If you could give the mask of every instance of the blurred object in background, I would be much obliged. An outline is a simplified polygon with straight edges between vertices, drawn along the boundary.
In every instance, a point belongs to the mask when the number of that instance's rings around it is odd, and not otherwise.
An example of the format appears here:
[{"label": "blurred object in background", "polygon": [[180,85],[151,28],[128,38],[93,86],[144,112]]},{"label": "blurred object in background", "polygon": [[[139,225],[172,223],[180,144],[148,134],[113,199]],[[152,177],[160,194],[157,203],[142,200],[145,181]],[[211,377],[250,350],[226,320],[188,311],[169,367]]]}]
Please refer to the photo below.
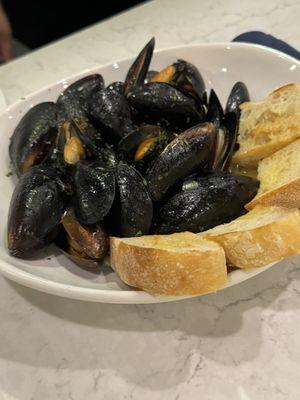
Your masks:
[{"label": "blurred object in background", "polygon": [[90,1],[92,0],[74,2],[63,0],[26,0],[22,1],[18,0],[2,0],[5,9],[11,24],[14,37],[27,46],[32,49],[39,47],[89,25],[134,6],[143,2],[142,0],[110,0],[106,2],[102,1]]},{"label": "blurred object in background", "polygon": [[0,0],[0,61],[9,61],[12,57],[12,35],[10,23],[8,18],[2,5]]}]

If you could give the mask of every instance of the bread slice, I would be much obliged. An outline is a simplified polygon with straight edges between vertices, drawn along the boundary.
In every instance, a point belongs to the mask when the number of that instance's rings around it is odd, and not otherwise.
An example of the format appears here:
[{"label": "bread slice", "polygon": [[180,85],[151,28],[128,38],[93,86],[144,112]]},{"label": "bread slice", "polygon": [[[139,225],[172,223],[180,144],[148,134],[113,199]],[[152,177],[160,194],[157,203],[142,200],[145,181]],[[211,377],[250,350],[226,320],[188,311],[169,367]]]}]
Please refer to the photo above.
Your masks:
[{"label": "bread slice", "polygon": [[258,178],[260,182],[259,190],[256,196],[246,206],[247,209],[251,209],[258,204],[267,205],[288,207],[291,208],[300,208],[300,139],[299,139],[270,156],[260,162],[258,169]]},{"label": "bread slice", "polygon": [[111,238],[111,266],[124,282],[131,286],[144,290],[152,294],[172,296],[202,294],[215,291],[225,286],[227,281],[227,274],[224,250],[215,242],[206,240],[193,233],[186,232],[169,235],[152,235],[133,238]]},{"label": "bread slice", "polygon": [[246,167],[255,167],[261,159],[267,157],[300,137],[300,85],[290,84],[277,89],[266,98],[259,102],[248,102],[241,105],[241,115],[239,129],[238,142],[240,146],[239,150],[233,155],[233,163]]},{"label": "bread slice", "polygon": [[297,209],[290,209],[278,207],[270,207],[258,206],[248,213],[229,223],[218,226],[199,235],[207,239],[212,240],[221,245],[225,252],[227,261],[229,264],[239,268],[252,268],[264,266],[290,256],[300,253],[300,211]]}]

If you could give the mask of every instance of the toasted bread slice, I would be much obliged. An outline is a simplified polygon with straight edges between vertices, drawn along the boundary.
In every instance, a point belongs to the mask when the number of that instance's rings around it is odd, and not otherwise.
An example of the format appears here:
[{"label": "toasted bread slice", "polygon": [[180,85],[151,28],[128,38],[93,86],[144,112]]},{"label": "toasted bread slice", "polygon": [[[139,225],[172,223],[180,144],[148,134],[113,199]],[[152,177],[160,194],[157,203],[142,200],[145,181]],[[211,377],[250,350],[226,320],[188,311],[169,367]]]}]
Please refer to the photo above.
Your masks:
[{"label": "toasted bread slice", "polygon": [[254,208],[257,204],[276,206],[280,206],[292,208],[300,208],[300,139],[299,139],[270,156],[260,162],[258,169],[258,178],[260,182],[259,190],[256,196],[246,206],[247,210]]},{"label": "toasted bread slice", "polygon": [[238,142],[240,146],[239,150],[233,155],[233,163],[249,168],[255,167],[261,159],[267,157],[300,137],[300,85],[290,84],[277,89],[266,98],[259,102],[248,102],[241,105],[241,115],[239,129]]},{"label": "toasted bread slice", "polygon": [[161,295],[185,295],[202,294],[215,291],[225,286],[227,281],[227,274],[224,250],[215,242],[206,240],[193,233],[186,232],[169,235],[152,235],[133,238],[111,238],[111,266],[124,282],[131,286],[144,290],[152,294]]},{"label": "toasted bread slice", "polygon": [[198,235],[207,239],[215,241],[223,247],[226,255],[227,262],[235,267],[244,268],[252,268],[264,266],[290,256],[300,253],[300,211],[297,209],[290,209],[278,207],[270,207],[258,206],[248,213],[229,223],[219,226]]}]

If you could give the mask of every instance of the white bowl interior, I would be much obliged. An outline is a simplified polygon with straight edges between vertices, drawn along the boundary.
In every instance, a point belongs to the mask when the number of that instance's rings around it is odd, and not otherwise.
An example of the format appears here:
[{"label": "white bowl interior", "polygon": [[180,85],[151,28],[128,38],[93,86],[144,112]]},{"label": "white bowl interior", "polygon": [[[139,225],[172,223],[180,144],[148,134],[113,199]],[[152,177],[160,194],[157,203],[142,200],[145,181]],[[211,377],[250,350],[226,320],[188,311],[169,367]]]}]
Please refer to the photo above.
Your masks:
[{"label": "white bowl interior", "polygon": [[[0,117],[0,216],[2,223],[0,234],[0,269],[4,275],[23,284],[43,291],[68,297],[101,302],[140,303],[146,303],[175,300],[179,298],[157,298],[141,291],[133,290],[121,282],[108,266],[104,267],[100,274],[82,270],[57,251],[52,245],[43,252],[44,257],[34,260],[20,260],[9,256],[5,245],[7,213],[12,192],[14,187],[15,177],[9,176],[10,168],[8,154],[9,139],[17,123],[29,108],[43,101],[55,101],[64,88],[75,80],[88,74],[98,72],[102,74],[106,83],[124,79],[126,73],[132,61],[131,59],[87,71],[45,88],[22,99],[7,109]],[[242,44],[214,44],[212,45],[197,45],[168,49],[156,52],[151,67],[158,70],[180,58],[182,58],[195,64],[201,72],[208,88],[213,87],[224,104],[232,86],[238,80],[245,82],[248,87],[252,100],[258,100],[277,87],[292,82],[300,82],[300,63],[295,60],[280,53],[257,46]],[[243,281],[267,268],[245,271],[235,271],[230,274],[228,285],[232,285]]]}]

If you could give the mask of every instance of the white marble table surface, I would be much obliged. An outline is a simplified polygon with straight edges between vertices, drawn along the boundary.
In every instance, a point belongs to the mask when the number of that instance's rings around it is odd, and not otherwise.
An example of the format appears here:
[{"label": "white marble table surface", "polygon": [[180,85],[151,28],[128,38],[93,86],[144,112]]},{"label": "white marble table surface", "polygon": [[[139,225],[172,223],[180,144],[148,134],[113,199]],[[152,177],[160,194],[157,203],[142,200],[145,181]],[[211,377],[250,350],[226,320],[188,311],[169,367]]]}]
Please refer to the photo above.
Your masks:
[{"label": "white marble table surface", "polygon": [[[300,258],[294,258],[277,266],[245,283],[214,295],[176,303],[138,306],[93,304],[59,298],[34,291],[11,283],[0,276],[0,400],[53,400],[57,399],[80,400],[128,400],[264,400],[298,400],[300,396]],[[196,42],[226,41],[247,30],[261,30],[272,33],[300,48],[300,0],[160,0],[156,0],[62,40],[0,68],[0,85],[10,103],[42,86],[80,70],[135,54],[152,35],[156,36],[158,47]]]}]

